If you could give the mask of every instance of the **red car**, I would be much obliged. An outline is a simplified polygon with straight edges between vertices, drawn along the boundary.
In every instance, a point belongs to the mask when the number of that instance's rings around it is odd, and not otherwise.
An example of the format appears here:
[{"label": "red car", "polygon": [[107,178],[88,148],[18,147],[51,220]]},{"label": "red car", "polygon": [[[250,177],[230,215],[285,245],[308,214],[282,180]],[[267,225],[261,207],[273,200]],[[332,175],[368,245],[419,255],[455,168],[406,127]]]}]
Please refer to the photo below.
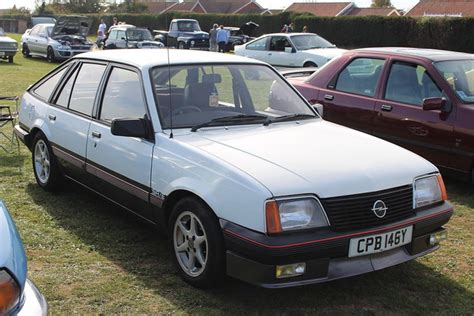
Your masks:
[{"label": "red car", "polygon": [[310,103],[323,105],[324,119],[343,125],[383,138],[413,151],[428,159],[446,171],[453,171],[474,182],[474,55],[463,53],[426,49],[404,48],[369,48],[349,51],[325,65],[312,75],[299,77],[293,72],[287,75],[288,79],[303,95]]}]

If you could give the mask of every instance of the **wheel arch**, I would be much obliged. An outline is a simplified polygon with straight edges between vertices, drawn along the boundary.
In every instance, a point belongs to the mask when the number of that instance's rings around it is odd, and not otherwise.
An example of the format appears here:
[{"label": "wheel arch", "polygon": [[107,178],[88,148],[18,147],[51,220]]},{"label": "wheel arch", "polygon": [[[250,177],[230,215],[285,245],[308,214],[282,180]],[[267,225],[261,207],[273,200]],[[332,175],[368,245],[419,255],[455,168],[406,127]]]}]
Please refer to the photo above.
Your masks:
[{"label": "wheel arch", "polygon": [[190,197],[195,198],[201,202],[210,210],[212,215],[218,218],[218,216],[210,205],[206,200],[196,193],[188,189],[180,188],[173,191],[165,197],[162,206],[162,212],[160,220],[161,220],[163,228],[167,229],[170,216],[174,206],[181,200],[185,198]]}]

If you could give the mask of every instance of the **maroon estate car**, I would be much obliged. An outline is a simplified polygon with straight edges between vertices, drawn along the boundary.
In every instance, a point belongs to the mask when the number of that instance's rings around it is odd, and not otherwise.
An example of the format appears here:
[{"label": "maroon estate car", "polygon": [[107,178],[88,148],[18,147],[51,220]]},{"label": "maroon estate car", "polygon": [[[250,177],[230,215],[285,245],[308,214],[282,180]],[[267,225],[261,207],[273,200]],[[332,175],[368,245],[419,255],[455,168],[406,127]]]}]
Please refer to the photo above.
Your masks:
[{"label": "maroon estate car", "polygon": [[286,77],[297,88],[310,103],[323,105],[324,119],[380,137],[409,149],[428,159],[446,171],[456,171],[474,182],[474,55],[470,54],[436,50],[407,48],[371,48],[349,51],[325,65],[311,76],[295,77],[294,72]]}]

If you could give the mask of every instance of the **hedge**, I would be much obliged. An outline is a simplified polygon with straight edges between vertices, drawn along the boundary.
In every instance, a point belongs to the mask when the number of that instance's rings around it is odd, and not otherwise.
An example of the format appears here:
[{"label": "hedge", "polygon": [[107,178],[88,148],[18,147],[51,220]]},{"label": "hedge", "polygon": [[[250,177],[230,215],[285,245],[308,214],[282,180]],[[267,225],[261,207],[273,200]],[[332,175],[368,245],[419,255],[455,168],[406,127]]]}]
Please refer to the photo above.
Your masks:
[{"label": "hedge", "polygon": [[[283,25],[293,21],[295,25],[295,30],[302,30],[303,26],[308,26],[309,31],[317,33],[324,37],[338,46],[346,48],[372,47],[383,46],[398,46],[442,49],[474,53],[474,36],[470,36],[474,28],[474,18],[427,18],[366,16],[362,17],[317,17],[307,14],[291,14],[287,12],[276,15],[243,14],[239,15],[185,13],[181,12],[171,12],[164,14],[114,14],[121,21],[151,29],[167,29],[172,18],[193,18],[199,21],[202,29],[206,31],[210,29],[214,23],[223,24],[227,26],[239,26],[249,21],[257,22],[260,27],[255,35],[278,32]],[[100,18],[103,17],[109,26],[112,20],[112,15],[95,15],[89,15],[94,19],[90,31],[91,35],[95,33]]]}]

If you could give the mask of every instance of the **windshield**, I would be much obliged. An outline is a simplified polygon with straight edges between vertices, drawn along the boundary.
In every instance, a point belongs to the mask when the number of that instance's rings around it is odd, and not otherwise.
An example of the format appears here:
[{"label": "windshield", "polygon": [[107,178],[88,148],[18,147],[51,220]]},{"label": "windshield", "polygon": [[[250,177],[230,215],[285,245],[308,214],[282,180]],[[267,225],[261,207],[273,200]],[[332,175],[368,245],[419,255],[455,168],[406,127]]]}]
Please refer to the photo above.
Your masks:
[{"label": "windshield", "polygon": [[299,35],[291,36],[291,40],[295,46],[297,50],[305,50],[315,48],[326,48],[335,47],[335,45],[334,45],[323,38],[317,35],[313,34],[308,34],[310,35]]},{"label": "windshield", "polygon": [[171,67],[169,71],[167,67],[158,67],[153,69],[151,73],[154,88],[155,98],[163,129],[170,128],[171,116],[172,118],[173,128],[190,128],[216,119],[219,123],[212,125],[262,124],[269,119],[291,116],[298,114],[293,120],[297,120],[306,115],[303,119],[309,119],[317,117],[301,97],[272,69],[263,65],[230,64],[226,65],[187,65]]},{"label": "windshield", "polygon": [[0,36],[5,36],[6,35],[3,29],[3,28],[0,27]]},{"label": "windshield", "polygon": [[474,103],[474,59],[469,60],[461,60],[449,61],[437,62],[434,64],[437,69],[445,79],[451,88],[458,96],[464,103]]},{"label": "windshield", "polygon": [[178,30],[182,32],[194,32],[201,31],[199,24],[195,21],[179,21],[178,24]]},{"label": "windshield", "polygon": [[151,41],[154,39],[153,38],[149,30],[145,29],[129,29],[125,32],[127,32],[127,36],[128,40],[133,41]]}]

